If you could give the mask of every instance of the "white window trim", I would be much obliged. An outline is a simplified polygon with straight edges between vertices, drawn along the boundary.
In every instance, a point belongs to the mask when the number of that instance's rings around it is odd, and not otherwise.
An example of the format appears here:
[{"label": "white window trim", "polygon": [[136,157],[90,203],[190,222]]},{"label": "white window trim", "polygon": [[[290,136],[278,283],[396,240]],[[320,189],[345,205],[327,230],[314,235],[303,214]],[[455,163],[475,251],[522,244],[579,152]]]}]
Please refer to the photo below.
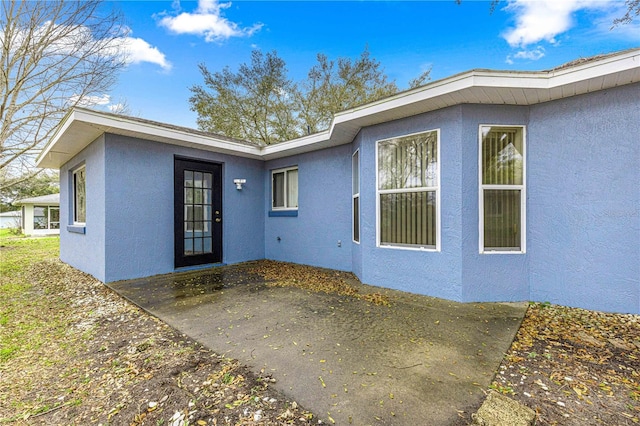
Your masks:
[{"label": "white window trim", "polygon": [[[352,222],[352,241],[356,244],[360,244],[361,237],[361,223],[360,218],[361,214],[360,197],[360,184],[361,186],[360,177],[360,166],[361,162],[360,155],[360,149],[358,147],[352,155],[352,204],[351,203],[352,211],[352,216],[351,214]],[[358,201],[359,213],[358,224],[358,235],[359,239],[357,242],[355,239],[355,223],[353,223],[353,219],[355,215],[354,207],[354,202],[357,197]],[[354,175],[353,164],[354,164],[353,159],[358,154],[357,162],[358,182],[358,187],[355,194],[353,191],[353,179]]]},{"label": "white window trim", "polygon": [[[527,166],[527,129],[525,125],[480,124],[478,128],[478,175],[479,219],[478,227],[479,233],[479,254],[526,254],[526,200],[527,196],[526,192]],[[482,183],[483,179],[482,160],[482,127],[518,128],[522,129],[523,146],[522,150],[523,162],[523,179],[521,185],[486,185]],[[490,190],[494,189],[503,190],[520,190],[521,226],[521,250],[487,250],[484,246],[484,189]]]},{"label": "white window trim", "polygon": [[[71,184],[72,190],[72,210],[73,222],[72,220],[73,225],[84,226],[86,225],[86,219],[87,199],[86,177],[87,179],[86,170],[86,165],[81,165],[83,166],[78,167],[72,171],[72,186]],[[85,169],[85,222],[76,221],[76,181],[75,177],[77,173]]]},{"label": "white window trim", "polygon": [[[376,247],[384,249],[390,249],[431,252],[441,252],[441,246],[441,178],[440,129],[436,128],[387,138],[376,141],[375,148],[375,174],[376,178],[375,182],[376,192]],[[434,187],[425,187],[394,190],[379,190],[378,158],[379,152],[379,144],[393,139],[413,136],[430,132],[436,132],[437,144],[437,178],[438,186]],[[426,191],[435,191],[436,195],[436,247],[418,246],[407,246],[387,244],[382,244],[380,240],[380,194],[388,193],[411,192],[423,192]]]},{"label": "white window trim", "polygon": [[[47,229],[59,229],[60,223],[60,221],[52,221],[51,219],[52,213],[52,209],[57,209],[58,211],[58,220],[59,218],[59,206],[50,206],[52,205],[48,206],[48,224],[49,228]],[[58,228],[51,228],[51,223],[58,223]]]},{"label": "white window trim", "polygon": [[[288,176],[287,172],[293,170],[298,171],[298,198],[299,196],[299,170],[298,166],[293,166],[284,168],[271,170],[271,211],[297,211],[299,207],[287,207],[288,201]],[[273,176],[277,173],[284,173],[284,207],[275,207],[273,204]],[[298,199],[298,205],[299,203],[299,197]]]}]

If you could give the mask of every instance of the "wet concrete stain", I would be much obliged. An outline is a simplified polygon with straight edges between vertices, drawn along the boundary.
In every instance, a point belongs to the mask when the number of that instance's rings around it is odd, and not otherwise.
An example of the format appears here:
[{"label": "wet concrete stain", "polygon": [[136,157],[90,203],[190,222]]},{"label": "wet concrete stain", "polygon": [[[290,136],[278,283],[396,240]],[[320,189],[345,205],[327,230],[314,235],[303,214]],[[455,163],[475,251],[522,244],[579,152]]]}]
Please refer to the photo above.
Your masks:
[{"label": "wet concrete stain", "polygon": [[277,388],[330,423],[364,425],[372,424],[403,425],[429,424],[438,425],[454,424],[459,421],[458,410],[466,412],[477,408],[520,324],[526,308],[521,304],[464,304],[362,285],[362,291],[381,291],[392,300],[391,306],[379,306],[348,296],[312,292],[297,288],[272,286],[253,271],[257,263],[250,263],[114,283],[110,285],[113,289],[166,322],[217,352],[238,359],[258,372],[262,369],[277,379]]}]

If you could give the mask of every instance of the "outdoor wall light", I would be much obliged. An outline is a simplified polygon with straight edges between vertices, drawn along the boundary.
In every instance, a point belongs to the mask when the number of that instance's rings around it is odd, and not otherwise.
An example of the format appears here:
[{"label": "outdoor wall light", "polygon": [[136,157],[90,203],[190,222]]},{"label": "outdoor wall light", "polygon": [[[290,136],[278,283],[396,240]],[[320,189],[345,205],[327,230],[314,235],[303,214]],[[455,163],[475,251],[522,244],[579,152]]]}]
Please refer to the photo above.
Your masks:
[{"label": "outdoor wall light", "polygon": [[234,179],[233,182],[236,186],[237,191],[238,190],[242,190],[242,185],[246,183],[246,179]]}]

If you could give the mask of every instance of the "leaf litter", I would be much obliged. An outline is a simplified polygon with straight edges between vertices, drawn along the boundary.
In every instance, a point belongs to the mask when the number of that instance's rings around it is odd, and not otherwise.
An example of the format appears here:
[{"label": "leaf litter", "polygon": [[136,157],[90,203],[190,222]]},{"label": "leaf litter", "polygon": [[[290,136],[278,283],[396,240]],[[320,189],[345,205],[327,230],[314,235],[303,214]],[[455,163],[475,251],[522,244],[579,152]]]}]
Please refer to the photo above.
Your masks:
[{"label": "leaf litter", "polygon": [[[270,387],[274,380],[267,374],[255,375],[236,361],[214,353],[121,299],[98,281],[56,260],[34,264],[27,272],[34,289],[26,296],[42,306],[42,316],[52,315],[57,308],[68,316],[64,341],[49,342],[32,353],[12,355],[0,361],[0,385],[5,391],[0,398],[0,423],[27,424],[126,424],[130,425],[167,424],[174,426],[197,425],[280,425],[317,423],[317,418]],[[640,423],[640,316],[611,314],[546,304],[531,304],[514,341],[502,363],[491,387],[534,409],[537,414],[537,425],[632,425]],[[356,278],[349,273],[263,260],[254,269],[273,286],[293,286],[311,291],[342,294],[382,305],[390,304],[388,296],[378,293],[360,294]]]},{"label": "leaf litter", "polygon": [[108,424],[136,426],[162,424],[175,426],[198,425],[298,425],[316,422],[315,416],[271,387],[275,380],[267,373],[256,375],[236,361],[214,353],[124,300],[93,278],[57,260],[49,260],[32,265],[26,272],[26,278],[32,285],[33,290],[23,296],[41,312],[45,322],[48,315],[64,318],[58,326],[64,328],[64,339],[50,339],[31,353],[14,353],[0,361],[0,423],[26,425]]},{"label": "leaf litter", "polygon": [[321,292],[348,296],[377,305],[389,306],[391,302],[390,297],[379,292],[367,293],[362,293],[360,288],[362,286],[357,278],[353,273],[320,268],[311,266],[267,260],[257,262],[252,270],[266,280],[269,286],[294,287],[314,292]]},{"label": "leaf litter", "polygon": [[509,396],[537,412],[537,426],[552,425],[582,426],[587,425],[634,425],[640,423],[640,316],[636,315],[605,313],[542,303],[530,304],[516,337],[502,363],[492,385],[493,389]]}]

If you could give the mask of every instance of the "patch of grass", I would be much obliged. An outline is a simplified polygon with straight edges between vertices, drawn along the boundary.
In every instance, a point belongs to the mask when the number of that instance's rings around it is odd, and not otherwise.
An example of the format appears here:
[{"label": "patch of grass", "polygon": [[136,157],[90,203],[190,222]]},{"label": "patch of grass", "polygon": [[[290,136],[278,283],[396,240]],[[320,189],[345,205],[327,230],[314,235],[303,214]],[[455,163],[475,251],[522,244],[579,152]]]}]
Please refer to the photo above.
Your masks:
[{"label": "patch of grass", "polygon": [[514,390],[510,386],[501,384],[496,382],[493,382],[489,387],[494,390],[504,395],[507,395],[514,394]]},{"label": "patch of grass", "polygon": [[0,292],[2,292],[5,285],[11,283],[26,283],[18,279],[18,274],[25,272],[28,266],[43,260],[57,258],[59,251],[59,237],[40,237],[38,238],[31,238],[9,239],[3,238],[0,242],[0,255],[2,259],[0,263],[0,278],[2,278]]},{"label": "patch of grass", "polygon": [[13,228],[3,228],[1,229],[0,230],[0,241],[5,238],[10,238],[25,237],[21,233],[19,229]]},{"label": "patch of grass", "polygon": [[58,257],[59,237],[27,238],[7,238],[7,230],[2,230],[0,244],[0,313],[0,370],[5,370],[5,366],[11,365],[10,371],[23,371],[26,375],[23,382],[17,382],[8,378],[8,374],[0,376],[0,388],[14,393],[18,388],[27,391],[38,385],[27,378],[29,374],[55,364],[57,347],[45,344],[45,342],[64,342],[67,322],[65,316],[69,313],[60,307],[61,302],[47,296],[37,284],[32,282],[29,277],[29,269],[33,264]]}]

